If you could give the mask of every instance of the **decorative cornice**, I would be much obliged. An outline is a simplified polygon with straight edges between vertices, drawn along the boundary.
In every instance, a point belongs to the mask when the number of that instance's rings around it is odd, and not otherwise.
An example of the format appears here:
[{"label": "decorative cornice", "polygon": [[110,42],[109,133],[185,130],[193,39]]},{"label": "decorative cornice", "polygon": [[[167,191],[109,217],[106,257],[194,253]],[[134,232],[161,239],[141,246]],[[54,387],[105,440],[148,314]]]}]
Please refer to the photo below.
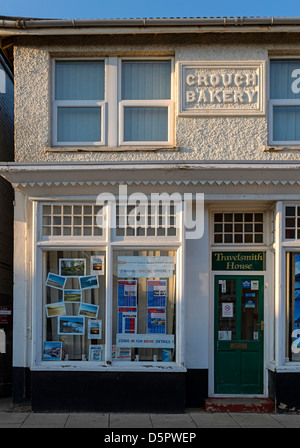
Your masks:
[{"label": "decorative cornice", "polygon": [[184,185],[219,185],[217,186],[226,185],[226,186],[233,185],[235,186],[240,185],[275,185],[292,185],[300,185],[300,181],[292,180],[166,180],[143,180],[145,181],[140,180],[130,181],[132,180],[98,181],[56,181],[34,182],[18,182],[20,183],[13,182],[12,185],[14,188],[27,187],[60,187],[95,186],[103,185],[104,186],[127,185],[129,186],[134,185],[151,185],[153,186],[158,185],[162,186],[167,185],[177,185],[175,186]]}]

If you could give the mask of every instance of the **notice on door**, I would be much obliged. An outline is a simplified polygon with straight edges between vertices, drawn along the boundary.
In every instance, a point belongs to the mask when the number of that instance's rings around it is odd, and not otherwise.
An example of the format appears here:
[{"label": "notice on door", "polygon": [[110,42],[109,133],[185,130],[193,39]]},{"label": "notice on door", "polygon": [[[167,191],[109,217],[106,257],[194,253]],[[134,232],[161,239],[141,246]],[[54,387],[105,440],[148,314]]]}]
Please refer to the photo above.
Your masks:
[{"label": "notice on door", "polygon": [[233,303],[222,303],[222,317],[233,317]]}]

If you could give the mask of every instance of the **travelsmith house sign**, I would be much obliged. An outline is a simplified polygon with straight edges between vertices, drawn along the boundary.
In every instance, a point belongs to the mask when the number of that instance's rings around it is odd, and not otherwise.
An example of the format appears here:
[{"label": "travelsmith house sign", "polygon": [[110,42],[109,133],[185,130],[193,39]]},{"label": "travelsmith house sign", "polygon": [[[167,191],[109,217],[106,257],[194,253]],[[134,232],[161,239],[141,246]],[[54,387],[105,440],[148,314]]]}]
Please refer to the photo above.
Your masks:
[{"label": "travelsmith house sign", "polygon": [[266,270],[266,252],[262,251],[254,252],[212,252],[212,270],[228,270],[237,271],[235,270],[244,271],[262,271]]},{"label": "travelsmith house sign", "polygon": [[242,62],[238,61],[222,62],[218,61],[214,62],[179,62],[179,68],[181,92],[179,96],[179,114],[186,115],[265,115],[265,65],[264,61],[260,61]]}]

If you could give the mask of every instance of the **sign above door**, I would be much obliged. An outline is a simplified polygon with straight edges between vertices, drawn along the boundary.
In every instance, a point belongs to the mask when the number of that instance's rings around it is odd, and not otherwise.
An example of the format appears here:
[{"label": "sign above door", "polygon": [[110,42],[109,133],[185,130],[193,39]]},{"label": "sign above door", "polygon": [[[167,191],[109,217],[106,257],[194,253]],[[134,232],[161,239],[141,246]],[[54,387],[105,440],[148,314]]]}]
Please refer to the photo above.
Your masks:
[{"label": "sign above door", "polygon": [[266,270],[266,252],[262,251],[246,252],[241,251],[239,252],[212,252],[212,270],[227,271],[262,271]]}]

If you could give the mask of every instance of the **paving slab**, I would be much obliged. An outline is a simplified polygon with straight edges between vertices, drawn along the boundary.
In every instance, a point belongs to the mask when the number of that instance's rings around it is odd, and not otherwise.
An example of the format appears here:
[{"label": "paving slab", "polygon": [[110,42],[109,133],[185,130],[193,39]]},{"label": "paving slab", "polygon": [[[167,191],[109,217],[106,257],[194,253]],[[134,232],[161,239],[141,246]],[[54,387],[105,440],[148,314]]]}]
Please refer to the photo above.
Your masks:
[{"label": "paving slab", "polygon": [[101,413],[69,413],[65,426],[65,428],[108,428],[109,420],[109,414]]},{"label": "paving slab", "polygon": [[109,428],[153,428],[149,413],[130,413],[126,414],[120,413],[111,413],[109,420]]},{"label": "paving slab", "polygon": [[152,414],[151,412],[150,417],[152,422],[153,428],[196,428],[196,424],[188,413],[184,414]]},{"label": "paving slab", "polygon": [[257,428],[283,428],[283,425],[278,421],[274,419],[272,415],[268,414],[254,413],[229,413],[230,416],[238,423],[240,427],[245,428],[250,428],[248,427]]},{"label": "paving slab", "polygon": [[23,413],[5,412],[0,412],[0,423],[1,427],[11,427],[11,425],[16,425],[21,426],[29,416],[29,413]]},{"label": "paving slab", "polygon": [[29,415],[21,426],[21,428],[64,428],[66,424],[68,418],[68,414],[52,413],[30,413]]},{"label": "paving slab", "polygon": [[273,416],[273,418],[286,428],[300,428],[300,415],[286,414],[277,414]]},{"label": "paving slab", "polygon": [[225,413],[217,413],[195,412],[190,412],[190,415],[193,420],[198,428],[236,428],[241,426],[234,420],[229,414]]}]

